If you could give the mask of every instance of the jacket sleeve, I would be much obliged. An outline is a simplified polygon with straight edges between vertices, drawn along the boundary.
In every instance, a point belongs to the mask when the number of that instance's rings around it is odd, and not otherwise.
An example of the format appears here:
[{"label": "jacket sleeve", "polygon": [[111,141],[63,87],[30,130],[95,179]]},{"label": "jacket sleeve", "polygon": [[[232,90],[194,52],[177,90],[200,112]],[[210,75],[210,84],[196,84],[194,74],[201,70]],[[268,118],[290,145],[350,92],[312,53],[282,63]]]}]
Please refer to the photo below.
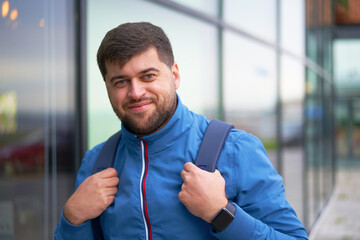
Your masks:
[{"label": "jacket sleeve", "polygon": [[[89,220],[84,223],[80,225],[74,225],[67,221],[64,215],[63,210],[61,216],[61,217],[55,231],[54,238],[56,240],[94,240],[93,232],[91,226],[91,221]],[[77,175],[75,187],[76,189],[86,178],[90,176],[95,162],[99,154],[103,144],[99,144],[91,150],[87,151],[83,159],[79,170]]]},{"label": "jacket sleeve", "polygon": [[234,170],[234,174],[231,181],[234,182],[235,193],[235,197],[229,200],[233,202],[236,207],[235,217],[231,224],[222,232],[212,234],[219,239],[242,239],[246,240],[267,239],[279,239],[283,240],[290,239],[308,239],[306,231],[302,224],[297,217],[295,212],[286,199],[282,178],[273,167],[262,144],[258,138],[248,133],[244,133],[237,137],[233,144]]}]

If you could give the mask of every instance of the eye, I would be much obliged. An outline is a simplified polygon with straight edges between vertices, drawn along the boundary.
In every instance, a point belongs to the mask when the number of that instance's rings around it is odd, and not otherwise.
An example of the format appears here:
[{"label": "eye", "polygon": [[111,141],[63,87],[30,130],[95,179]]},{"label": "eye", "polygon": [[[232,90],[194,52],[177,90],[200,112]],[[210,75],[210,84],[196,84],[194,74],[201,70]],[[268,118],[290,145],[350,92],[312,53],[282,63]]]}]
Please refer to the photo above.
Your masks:
[{"label": "eye", "polygon": [[115,82],[115,86],[121,86],[125,84],[126,84],[127,81],[125,80],[119,80]]},{"label": "eye", "polygon": [[153,80],[151,79],[155,78],[155,74],[146,74],[145,76],[144,74],[144,79],[147,80]]}]

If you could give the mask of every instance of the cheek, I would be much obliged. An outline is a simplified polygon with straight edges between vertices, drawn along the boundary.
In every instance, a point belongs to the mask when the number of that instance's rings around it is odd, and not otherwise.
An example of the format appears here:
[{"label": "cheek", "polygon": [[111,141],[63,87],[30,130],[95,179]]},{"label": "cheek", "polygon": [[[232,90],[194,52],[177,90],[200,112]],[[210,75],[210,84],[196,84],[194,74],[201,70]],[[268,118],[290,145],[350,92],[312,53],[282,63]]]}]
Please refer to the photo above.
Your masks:
[{"label": "cheek", "polygon": [[171,91],[169,91],[171,90],[167,87],[162,86],[156,89],[153,90],[155,91],[151,91],[151,93],[158,101],[162,102],[167,101],[167,100],[169,96]]},{"label": "cheek", "polygon": [[175,91],[176,91],[176,83],[172,81],[170,82],[166,82],[166,84],[159,84],[153,87],[151,91],[156,94],[158,95],[162,95],[164,97]]},{"label": "cheek", "polygon": [[112,104],[114,104],[119,107],[120,107],[120,103],[124,102],[125,96],[124,91],[119,91],[117,88],[116,90],[112,89],[113,90],[108,91],[108,96]]}]

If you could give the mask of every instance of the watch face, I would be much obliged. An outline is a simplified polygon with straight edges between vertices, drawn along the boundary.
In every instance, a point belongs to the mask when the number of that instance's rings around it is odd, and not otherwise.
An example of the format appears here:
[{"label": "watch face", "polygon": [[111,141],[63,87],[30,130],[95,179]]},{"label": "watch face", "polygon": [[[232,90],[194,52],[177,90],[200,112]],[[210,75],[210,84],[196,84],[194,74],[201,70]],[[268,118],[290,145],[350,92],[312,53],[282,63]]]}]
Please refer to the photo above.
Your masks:
[{"label": "watch face", "polygon": [[222,209],[213,221],[213,224],[216,229],[216,230],[221,231],[225,229],[232,221],[234,218],[234,216],[226,209]]}]

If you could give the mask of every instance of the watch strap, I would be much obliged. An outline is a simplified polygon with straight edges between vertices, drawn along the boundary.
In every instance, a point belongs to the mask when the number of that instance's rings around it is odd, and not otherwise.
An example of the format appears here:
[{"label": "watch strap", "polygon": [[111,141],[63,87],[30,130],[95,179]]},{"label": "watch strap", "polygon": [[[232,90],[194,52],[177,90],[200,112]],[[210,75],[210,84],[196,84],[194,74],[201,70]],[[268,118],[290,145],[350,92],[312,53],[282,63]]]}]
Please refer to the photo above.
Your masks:
[{"label": "watch strap", "polygon": [[229,201],[226,207],[225,208],[231,212],[234,217],[236,209],[236,208],[234,204],[233,203]]}]

